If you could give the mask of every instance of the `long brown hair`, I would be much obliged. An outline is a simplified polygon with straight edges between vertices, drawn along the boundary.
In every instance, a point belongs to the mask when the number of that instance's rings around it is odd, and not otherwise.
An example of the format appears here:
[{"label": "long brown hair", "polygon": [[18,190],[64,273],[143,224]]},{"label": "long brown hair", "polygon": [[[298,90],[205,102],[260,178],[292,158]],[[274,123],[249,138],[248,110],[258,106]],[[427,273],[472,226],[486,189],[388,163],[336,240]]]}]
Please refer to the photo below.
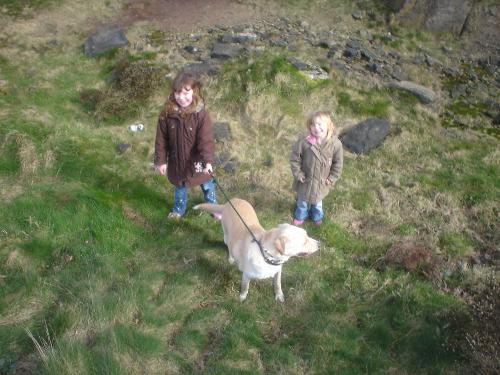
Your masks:
[{"label": "long brown hair", "polygon": [[174,96],[175,92],[180,92],[186,87],[190,87],[193,91],[193,102],[182,112],[187,113],[191,113],[195,112],[200,102],[204,101],[202,93],[202,85],[200,81],[192,74],[188,72],[180,71],[174,79],[172,84],[170,93],[166,103],[165,104],[165,109],[167,113],[173,113],[180,112],[180,108],[176,101]]}]

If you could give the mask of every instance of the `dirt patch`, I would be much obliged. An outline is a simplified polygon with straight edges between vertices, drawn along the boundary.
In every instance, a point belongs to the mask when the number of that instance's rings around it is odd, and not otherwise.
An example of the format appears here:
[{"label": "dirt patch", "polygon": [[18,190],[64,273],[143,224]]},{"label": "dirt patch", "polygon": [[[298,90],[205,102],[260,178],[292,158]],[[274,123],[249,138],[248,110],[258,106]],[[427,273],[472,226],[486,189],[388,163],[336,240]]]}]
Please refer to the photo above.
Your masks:
[{"label": "dirt patch", "polygon": [[398,243],[393,245],[388,251],[385,257],[385,264],[401,266],[406,270],[413,273],[421,273],[433,280],[437,280],[439,277],[439,268],[440,260],[434,253],[427,244],[422,241],[406,239]]},{"label": "dirt patch", "polygon": [[269,14],[269,8],[267,10],[251,1],[247,2],[231,0],[214,0],[210,1],[202,0],[186,0],[182,1],[174,0],[153,0],[149,1],[135,1],[130,3],[116,19],[113,23],[117,24],[123,27],[127,27],[137,22],[145,21],[154,23],[159,30],[167,31],[190,32],[218,25],[227,27],[246,23],[251,23],[261,18],[265,15]]}]

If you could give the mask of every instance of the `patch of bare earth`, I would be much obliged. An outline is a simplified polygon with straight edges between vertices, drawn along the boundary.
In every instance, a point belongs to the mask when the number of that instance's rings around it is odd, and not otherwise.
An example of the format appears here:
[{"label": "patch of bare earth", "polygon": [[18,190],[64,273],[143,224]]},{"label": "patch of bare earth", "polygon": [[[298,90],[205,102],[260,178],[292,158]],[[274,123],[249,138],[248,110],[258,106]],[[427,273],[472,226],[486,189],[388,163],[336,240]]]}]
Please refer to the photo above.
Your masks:
[{"label": "patch of bare earth", "polygon": [[121,26],[126,27],[130,26],[136,22],[146,21],[155,24],[158,29],[166,31],[189,32],[218,25],[225,26],[232,26],[255,21],[265,15],[269,15],[269,9],[251,1],[217,0],[208,1],[204,0],[186,0],[182,1],[174,0],[153,0],[149,1],[136,1],[130,2],[118,16],[114,23]]}]

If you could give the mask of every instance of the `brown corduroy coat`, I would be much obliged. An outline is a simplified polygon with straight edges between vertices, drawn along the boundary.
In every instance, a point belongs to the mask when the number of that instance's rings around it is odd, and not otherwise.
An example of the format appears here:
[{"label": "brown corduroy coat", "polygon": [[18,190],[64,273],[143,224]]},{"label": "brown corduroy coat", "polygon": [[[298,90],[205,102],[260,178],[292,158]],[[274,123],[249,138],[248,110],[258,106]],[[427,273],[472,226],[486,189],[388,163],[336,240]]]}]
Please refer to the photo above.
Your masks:
[{"label": "brown corduroy coat", "polygon": [[190,113],[183,113],[177,110],[168,112],[164,109],[161,113],[158,120],[157,127],[155,145],[155,156],[154,161],[157,166],[167,163],[167,173],[168,179],[174,186],[184,186],[189,187],[202,184],[211,178],[211,175],[195,171],[195,163],[202,162],[209,163],[213,163],[214,159],[214,139],[211,119],[205,109],[202,102],[196,109]]}]

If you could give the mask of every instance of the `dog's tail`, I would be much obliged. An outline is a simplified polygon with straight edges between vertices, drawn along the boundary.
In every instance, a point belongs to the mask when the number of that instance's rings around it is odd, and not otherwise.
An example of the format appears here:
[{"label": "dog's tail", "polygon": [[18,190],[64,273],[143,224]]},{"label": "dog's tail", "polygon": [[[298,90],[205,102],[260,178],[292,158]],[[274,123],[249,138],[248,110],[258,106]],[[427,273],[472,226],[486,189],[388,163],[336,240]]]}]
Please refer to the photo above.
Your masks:
[{"label": "dog's tail", "polygon": [[224,205],[207,203],[202,203],[204,204],[199,204],[193,207],[193,209],[198,210],[202,210],[208,212],[212,214],[217,214],[222,215],[222,210],[223,212]]}]

